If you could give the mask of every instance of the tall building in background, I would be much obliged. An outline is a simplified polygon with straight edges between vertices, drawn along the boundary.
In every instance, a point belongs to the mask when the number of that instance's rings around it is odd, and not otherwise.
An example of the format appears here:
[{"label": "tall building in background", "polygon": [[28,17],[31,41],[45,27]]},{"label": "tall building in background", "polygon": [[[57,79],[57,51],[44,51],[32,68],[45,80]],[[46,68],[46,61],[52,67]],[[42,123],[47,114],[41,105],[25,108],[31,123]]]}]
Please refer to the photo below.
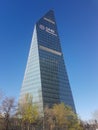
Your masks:
[{"label": "tall building in background", "polygon": [[64,62],[63,54],[61,48],[60,41],[57,29],[56,20],[55,22],[54,12],[51,10],[43,16],[35,25],[29,54],[26,68],[22,86],[20,96],[20,101],[24,95],[28,93],[30,93],[31,94],[33,98],[33,102],[39,106],[41,111],[43,111],[43,108],[48,105],[50,107],[54,104],[63,102],[67,105],[71,106],[74,111],[75,111],[75,108],[72,94],[70,86],[66,69]]}]

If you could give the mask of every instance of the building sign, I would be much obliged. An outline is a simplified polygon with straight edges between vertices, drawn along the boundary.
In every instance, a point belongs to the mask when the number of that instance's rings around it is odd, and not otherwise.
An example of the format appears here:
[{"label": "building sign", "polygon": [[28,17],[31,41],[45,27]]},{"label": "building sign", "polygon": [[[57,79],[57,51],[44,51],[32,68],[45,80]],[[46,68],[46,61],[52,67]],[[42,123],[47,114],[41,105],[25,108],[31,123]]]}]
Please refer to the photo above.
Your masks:
[{"label": "building sign", "polygon": [[52,35],[56,36],[58,35],[54,32],[56,31],[48,27],[41,24],[39,26],[40,29],[46,31],[48,33],[52,34]]},{"label": "building sign", "polygon": [[45,27],[43,25],[39,25],[39,27],[41,30],[45,30]]}]

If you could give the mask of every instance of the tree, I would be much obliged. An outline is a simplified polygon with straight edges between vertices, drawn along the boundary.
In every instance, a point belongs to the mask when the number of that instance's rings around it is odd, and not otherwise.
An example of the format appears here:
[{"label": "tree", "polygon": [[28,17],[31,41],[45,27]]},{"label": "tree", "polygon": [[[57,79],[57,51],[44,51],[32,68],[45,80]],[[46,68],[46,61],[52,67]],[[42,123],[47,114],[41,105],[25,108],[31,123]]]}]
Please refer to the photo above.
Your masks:
[{"label": "tree", "polygon": [[22,120],[23,126],[25,123],[28,128],[27,129],[29,130],[31,124],[35,124],[38,119],[39,115],[38,109],[36,105],[33,104],[32,97],[30,94],[26,94],[22,100],[21,101],[18,108],[18,114]]},{"label": "tree", "polygon": [[59,129],[61,129],[65,128],[69,130],[77,130],[75,129],[80,130],[82,129],[80,126],[79,120],[77,116],[69,106],[64,105],[64,103],[60,103],[62,104],[55,104],[53,107],[53,111],[55,118],[55,122]]},{"label": "tree", "polygon": [[10,122],[10,118],[15,114],[15,102],[14,98],[9,98],[7,97],[3,99],[1,105],[1,112],[0,112],[2,115],[2,120],[4,120],[4,124],[3,124],[5,128],[5,130],[8,130]]},{"label": "tree", "polygon": [[70,130],[82,130],[82,126],[80,124],[79,120],[77,116],[72,110],[71,108],[65,105],[63,104],[65,103],[60,103],[62,104],[56,104],[51,108],[46,108],[45,110],[45,114],[44,112],[45,118],[44,116],[45,120],[45,121],[48,127],[49,124],[49,130],[57,129],[60,130],[65,130],[63,129]]},{"label": "tree", "polygon": [[55,126],[54,119],[55,117],[54,116],[53,109],[51,108],[45,107],[44,112],[44,116],[43,120],[44,124],[43,124],[46,130],[47,129],[48,130],[48,129],[52,130]]},{"label": "tree", "polygon": [[93,118],[97,121],[98,121],[98,110],[95,110],[93,114]]}]

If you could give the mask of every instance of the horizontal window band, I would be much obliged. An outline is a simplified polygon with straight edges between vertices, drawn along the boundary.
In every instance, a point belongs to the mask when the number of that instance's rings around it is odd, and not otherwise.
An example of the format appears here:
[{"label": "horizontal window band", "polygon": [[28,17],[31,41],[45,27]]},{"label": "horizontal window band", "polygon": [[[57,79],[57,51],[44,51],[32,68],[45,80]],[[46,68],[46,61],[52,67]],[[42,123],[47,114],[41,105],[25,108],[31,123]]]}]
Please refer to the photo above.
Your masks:
[{"label": "horizontal window band", "polygon": [[55,22],[45,17],[44,16],[44,20],[45,20],[53,24],[55,24]]},{"label": "horizontal window band", "polygon": [[39,45],[39,48],[42,50],[55,54],[61,56],[62,54],[62,53],[52,49]]}]

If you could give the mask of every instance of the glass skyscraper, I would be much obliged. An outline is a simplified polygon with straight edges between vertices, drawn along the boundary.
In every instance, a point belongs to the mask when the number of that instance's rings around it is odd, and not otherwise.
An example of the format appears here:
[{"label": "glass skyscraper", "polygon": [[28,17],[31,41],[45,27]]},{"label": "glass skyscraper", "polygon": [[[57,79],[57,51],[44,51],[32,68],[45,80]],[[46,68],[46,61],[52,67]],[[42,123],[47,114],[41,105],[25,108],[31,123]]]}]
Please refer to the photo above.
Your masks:
[{"label": "glass skyscraper", "polygon": [[67,105],[71,106],[74,111],[75,111],[75,108],[72,94],[65,65],[64,62],[63,54],[61,48],[60,41],[57,29],[56,21],[55,20],[54,13],[51,9],[49,12],[45,14],[42,18],[37,21],[35,25],[32,39],[26,68],[25,72],[22,86],[20,96],[20,101],[24,95],[28,93],[32,95],[33,99],[33,102],[39,106],[41,111],[43,111],[43,108],[48,105],[50,107],[54,104],[63,102]]}]

